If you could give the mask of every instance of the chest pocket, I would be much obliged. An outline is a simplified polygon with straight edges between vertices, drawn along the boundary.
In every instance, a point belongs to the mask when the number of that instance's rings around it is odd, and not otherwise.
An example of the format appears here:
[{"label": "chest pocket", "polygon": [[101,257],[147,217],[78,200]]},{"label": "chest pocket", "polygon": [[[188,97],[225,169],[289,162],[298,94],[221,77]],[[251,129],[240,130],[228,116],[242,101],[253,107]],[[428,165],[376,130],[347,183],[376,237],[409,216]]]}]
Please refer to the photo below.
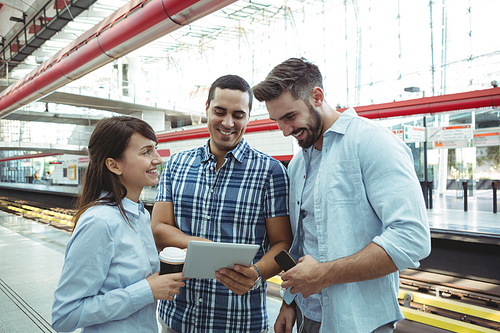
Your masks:
[{"label": "chest pocket", "polygon": [[361,172],[358,160],[346,160],[344,161],[340,161],[333,163],[325,168],[326,170],[323,185],[325,187],[327,200],[329,204],[342,205],[354,205],[358,203],[361,198],[361,192],[362,181]]}]

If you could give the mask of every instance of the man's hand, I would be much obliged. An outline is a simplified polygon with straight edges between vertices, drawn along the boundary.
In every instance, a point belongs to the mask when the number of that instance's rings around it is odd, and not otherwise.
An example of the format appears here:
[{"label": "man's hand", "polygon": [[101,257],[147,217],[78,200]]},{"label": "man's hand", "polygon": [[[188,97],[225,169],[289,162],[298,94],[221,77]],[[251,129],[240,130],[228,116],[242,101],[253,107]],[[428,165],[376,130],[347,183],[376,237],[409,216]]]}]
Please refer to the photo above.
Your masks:
[{"label": "man's hand", "polygon": [[242,295],[248,292],[253,286],[258,276],[256,271],[253,266],[248,267],[239,265],[235,265],[233,270],[225,268],[222,268],[215,272],[216,277],[217,281],[221,282],[225,286],[230,290],[239,295]]},{"label": "man's hand", "polygon": [[281,275],[283,281],[282,286],[284,288],[291,288],[290,291],[293,294],[301,293],[306,298],[313,294],[319,293],[324,287],[324,282],[322,278],[322,273],[321,264],[316,261],[312,256],[308,255],[300,258],[296,266]]},{"label": "man's hand", "polygon": [[275,333],[292,333],[293,325],[294,327],[296,317],[295,308],[293,305],[288,305],[283,300],[283,303],[275,323],[274,328]]}]

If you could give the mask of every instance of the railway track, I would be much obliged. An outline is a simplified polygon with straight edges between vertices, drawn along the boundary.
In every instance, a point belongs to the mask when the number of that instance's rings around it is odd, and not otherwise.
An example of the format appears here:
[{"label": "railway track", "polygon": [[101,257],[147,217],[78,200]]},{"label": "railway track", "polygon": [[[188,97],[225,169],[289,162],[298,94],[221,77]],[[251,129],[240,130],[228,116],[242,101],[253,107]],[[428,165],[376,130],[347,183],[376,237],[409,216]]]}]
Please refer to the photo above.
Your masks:
[{"label": "railway track", "polygon": [[73,223],[72,219],[75,212],[74,210],[65,209],[32,203],[26,202],[28,201],[18,200],[12,201],[11,199],[4,197],[0,197],[0,209],[23,217],[45,223],[58,228],[67,230],[71,230]]},{"label": "railway track", "polygon": [[419,322],[427,325],[453,332],[500,332],[500,281],[483,282],[462,277],[415,270],[406,270],[400,273],[400,285],[399,302],[406,319]]},{"label": "railway track", "polygon": [[[395,332],[453,332],[492,333],[500,331],[500,281],[496,283],[488,283],[457,277],[423,271],[411,270],[406,270],[400,273],[400,289],[398,300],[406,319],[419,324],[416,328],[408,328],[408,324],[401,323]],[[278,275],[268,280],[268,296],[279,298],[281,280]]]}]

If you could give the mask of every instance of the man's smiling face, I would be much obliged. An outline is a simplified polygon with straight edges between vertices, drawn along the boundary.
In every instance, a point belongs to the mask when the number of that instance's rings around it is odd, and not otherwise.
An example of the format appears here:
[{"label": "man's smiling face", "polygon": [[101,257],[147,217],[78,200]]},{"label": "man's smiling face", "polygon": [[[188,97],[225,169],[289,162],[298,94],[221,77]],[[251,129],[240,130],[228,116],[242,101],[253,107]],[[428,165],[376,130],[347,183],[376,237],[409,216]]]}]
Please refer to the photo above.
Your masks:
[{"label": "man's smiling face", "polygon": [[210,135],[210,148],[213,154],[225,152],[233,150],[240,142],[246,129],[249,119],[249,93],[238,90],[215,88],[214,97],[206,107],[206,111],[208,119],[207,125]]}]

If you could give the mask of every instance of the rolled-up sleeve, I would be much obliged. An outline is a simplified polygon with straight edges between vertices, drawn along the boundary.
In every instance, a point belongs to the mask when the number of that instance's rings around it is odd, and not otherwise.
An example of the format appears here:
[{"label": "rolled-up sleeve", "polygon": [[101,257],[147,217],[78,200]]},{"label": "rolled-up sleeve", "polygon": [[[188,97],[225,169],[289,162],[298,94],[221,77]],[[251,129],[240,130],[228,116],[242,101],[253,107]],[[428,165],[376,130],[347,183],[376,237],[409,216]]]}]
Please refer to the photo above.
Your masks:
[{"label": "rolled-up sleeve", "polygon": [[368,139],[363,141],[363,146],[360,150],[360,158],[367,197],[375,212],[383,224],[384,231],[381,235],[374,237],[373,242],[384,248],[399,270],[419,267],[419,261],[430,254],[430,234],[426,210],[420,185],[415,173],[411,152],[408,147],[389,131],[383,128],[374,128],[369,133],[365,133]]}]

